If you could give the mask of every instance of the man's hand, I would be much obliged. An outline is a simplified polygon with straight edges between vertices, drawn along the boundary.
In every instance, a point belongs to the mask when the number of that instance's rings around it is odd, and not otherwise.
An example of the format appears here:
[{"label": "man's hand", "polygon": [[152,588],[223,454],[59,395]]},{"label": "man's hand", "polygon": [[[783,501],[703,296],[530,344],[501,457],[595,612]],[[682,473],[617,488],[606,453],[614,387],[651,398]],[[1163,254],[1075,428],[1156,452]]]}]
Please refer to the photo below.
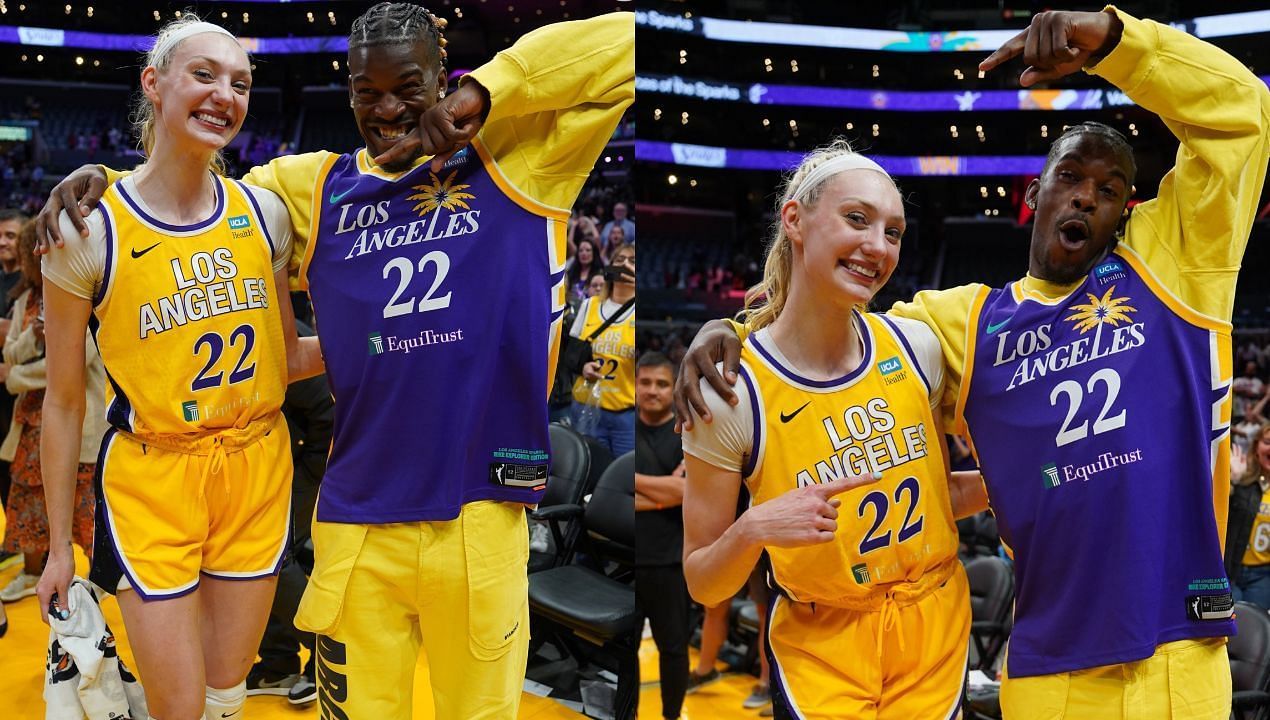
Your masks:
[{"label": "man's hand", "polygon": [[796,547],[826,543],[833,540],[837,527],[838,508],[842,502],[834,496],[863,485],[872,484],[881,478],[880,472],[861,476],[841,478],[827,483],[817,483],[793,490],[769,501],[753,506],[743,514],[742,520],[746,525],[746,532],[759,544],[771,547]]},{"label": "man's hand", "polygon": [[[674,390],[674,402],[676,417],[676,431],[692,430],[693,424],[693,411],[708,423],[713,419],[700,391],[699,380],[704,377],[716,393],[731,405],[736,405],[737,399],[732,387],[737,381],[741,343],[731,326],[723,320],[712,320],[701,328],[693,340],[681,364]],[[724,371],[721,376],[714,364],[721,361]]]},{"label": "man's hand", "polygon": [[433,156],[431,167],[432,173],[439,173],[447,160],[470,142],[481,128],[490,106],[488,91],[476,81],[469,78],[457,91],[443,99],[421,116],[417,132],[413,131],[387,151],[374,159],[376,164],[383,166],[401,162],[420,153]]},{"label": "man's hand", "polygon": [[1020,76],[1020,85],[1026,88],[1041,82],[1057,79],[1076,72],[1093,60],[1099,60],[1113,49],[1120,40],[1123,26],[1117,15],[1111,12],[1078,12],[1052,11],[1039,13],[1033,17],[1029,27],[1008,41],[979,64],[979,69],[986,72],[1021,54],[1027,66]]},{"label": "man's hand", "polygon": [[65,244],[59,226],[59,217],[62,210],[66,209],[69,218],[82,237],[88,237],[88,226],[84,219],[98,204],[108,185],[105,173],[97,165],[84,165],[67,176],[53,188],[46,204],[35,218],[36,247],[34,252],[38,255],[46,254],[52,245],[61,248]]}]

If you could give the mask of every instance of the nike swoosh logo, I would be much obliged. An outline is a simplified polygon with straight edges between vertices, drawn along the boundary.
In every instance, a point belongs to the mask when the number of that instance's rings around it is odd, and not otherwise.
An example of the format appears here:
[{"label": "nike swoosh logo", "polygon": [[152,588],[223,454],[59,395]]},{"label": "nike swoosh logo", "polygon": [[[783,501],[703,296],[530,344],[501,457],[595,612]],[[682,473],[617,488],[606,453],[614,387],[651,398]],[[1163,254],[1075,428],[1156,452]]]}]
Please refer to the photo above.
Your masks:
[{"label": "nike swoosh logo", "polygon": [[1014,317],[1012,315],[1001,322],[987,325],[986,330],[987,334],[994,334],[1003,327]]},{"label": "nike swoosh logo", "polygon": [[333,205],[337,203],[344,197],[351,192],[353,188],[350,188],[341,193],[337,194],[333,191],[328,195],[329,203]]},{"label": "nike swoosh logo", "polygon": [[139,258],[153,249],[158,246],[162,242],[159,242],[139,251],[135,248],[131,250],[131,255],[134,259]]},{"label": "nike swoosh logo", "polygon": [[789,414],[781,413],[780,416],[780,421],[783,423],[787,423],[790,421],[804,409],[809,405],[809,401],[796,410]]}]

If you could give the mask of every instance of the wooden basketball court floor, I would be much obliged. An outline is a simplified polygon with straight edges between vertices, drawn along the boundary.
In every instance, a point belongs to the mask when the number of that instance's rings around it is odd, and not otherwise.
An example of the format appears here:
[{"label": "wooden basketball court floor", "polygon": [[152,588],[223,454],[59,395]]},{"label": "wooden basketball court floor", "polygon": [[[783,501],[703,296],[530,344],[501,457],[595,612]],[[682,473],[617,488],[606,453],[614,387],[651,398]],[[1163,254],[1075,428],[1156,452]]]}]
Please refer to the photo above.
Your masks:
[{"label": "wooden basketball court floor", "polygon": [[[38,619],[37,598],[31,597],[5,606],[9,622],[8,632],[0,641],[0,697],[4,698],[0,705],[9,709],[0,711],[0,716],[17,720],[38,720],[44,717],[44,702],[42,696],[44,667],[49,629]],[[244,714],[247,720],[295,720],[318,717],[316,702],[300,707],[292,706],[281,696],[248,697]],[[586,717],[555,700],[525,692],[522,697],[518,720],[578,720]],[[426,664],[421,662],[415,676],[415,703],[414,720],[435,720]],[[113,597],[107,597],[102,604],[107,622],[116,636],[121,657],[135,670],[118,606]],[[20,571],[18,566],[0,572],[0,587],[5,585]],[[87,562],[76,547],[78,574],[87,575]]]},{"label": "wooden basketball court floor", "polygon": [[[759,717],[760,708],[746,710],[741,704],[750,694],[758,678],[744,673],[726,673],[726,664],[718,661],[715,666],[724,674],[721,679],[701,687],[694,693],[687,695],[680,716],[680,720],[746,720]],[[640,652],[641,687],[638,720],[658,720],[662,719],[657,650],[651,638],[646,637],[642,642]],[[696,667],[697,650],[690,648],[690,667]]]}]

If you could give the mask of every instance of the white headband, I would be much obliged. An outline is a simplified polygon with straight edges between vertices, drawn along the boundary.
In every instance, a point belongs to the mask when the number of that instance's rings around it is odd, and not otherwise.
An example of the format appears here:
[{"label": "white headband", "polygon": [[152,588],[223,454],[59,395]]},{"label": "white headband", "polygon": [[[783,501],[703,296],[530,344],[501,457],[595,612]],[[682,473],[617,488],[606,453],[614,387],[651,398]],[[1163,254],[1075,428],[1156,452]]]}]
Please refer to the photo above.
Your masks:
[{"label": "white headband", "polygon": [[219,33],[237,42],[237,38],[227,30],[215,24],[200,21],[184,25],[170,34],[159,39],[150,52],[150,57],[156,60],[160,60],[178,44],[193,35],[207,33]]},{"label": "white headband", "polygon": [[872,170],[883,174],[890,178],[889,174],[877,163],[861,154],[855,153],[848,153],[833,158],[815,167],[802,181],[791,199],[801,201],[819,184],[831,176],[848,170],[863,169]]}]

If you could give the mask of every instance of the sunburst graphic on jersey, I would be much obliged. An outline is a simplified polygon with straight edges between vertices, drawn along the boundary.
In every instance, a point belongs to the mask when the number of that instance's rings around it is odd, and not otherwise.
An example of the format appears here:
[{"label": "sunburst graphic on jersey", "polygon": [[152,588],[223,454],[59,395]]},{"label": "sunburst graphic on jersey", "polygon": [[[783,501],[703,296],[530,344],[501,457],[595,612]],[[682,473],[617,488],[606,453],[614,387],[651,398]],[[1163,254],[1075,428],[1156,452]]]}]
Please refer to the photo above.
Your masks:
[{"label": "sunburst graphic on jersey", "polygon": [[458,170],[455,170],[442,182],[435,173],[429,173],[432,179],[432,184],[426,183],[411,187],[419,193],[407,196],[407,200],[420,201],[411,208],[422,217],[439,208],[453,211],[458,208],[468,210],[472,208],[464,201],[476,199],[474,195],[463,191],[471,187],[467,184],[453,184]]},{"label": "sunburst graphic on jersey", "polygon": [[1132,321],[1128,314],[1138,312],[1135,308],[1128,305],[1129,297],[1113,297],[1116,286],[1112,285],[1100,299],[1091,293],[1086,293],[1090,303],[1071,306],[1078,311],[1064,319],[1076,322],[1075,328],[1083,334],[1092,329],[1099,329],[1105,323],[1114,327],[1122,323],[1128,324]]}]

